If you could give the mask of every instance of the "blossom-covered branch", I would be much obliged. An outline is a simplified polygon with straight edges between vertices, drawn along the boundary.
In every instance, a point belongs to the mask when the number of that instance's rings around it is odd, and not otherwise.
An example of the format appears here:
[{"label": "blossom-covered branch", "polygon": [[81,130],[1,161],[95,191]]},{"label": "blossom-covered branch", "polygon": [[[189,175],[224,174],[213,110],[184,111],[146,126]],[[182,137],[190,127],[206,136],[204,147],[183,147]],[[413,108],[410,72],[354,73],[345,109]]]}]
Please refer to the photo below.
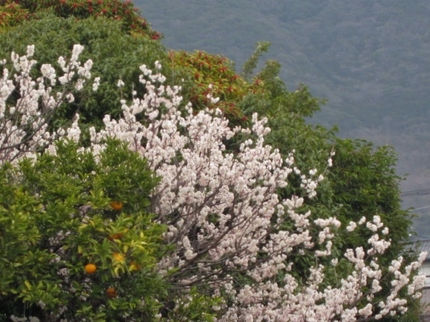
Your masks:
[{"label": "blossom-covered branch", "polygon": [[[2,76],[0,80],[0,163],[24,157],[34,157],[37,149],[46,146],[55,139],[64,135],[63,131],[50,133],[48,129],[50,120],[57,108],[64,102],[70,103],[74,101],[73,91],[81,90],[85,81],[91,78],[92,61],[90,59],[82,65],[79,61],[79,56],[83,49],[82,45],[75,45],[71,57],[68,61],[63,57],[58,58],[58,63],[63,73],[62,76],[57,76],[55,68],[50,64],[43,64],[40,69],[41,76],[34,80],[32,74],[36,61],[32,59],[35,50],[34,46],[28,46],[26,55],[20,56],[13,52],[11,58],[14,75],[4,66]],[[57,84],[61,85],[59,90],[54,88]],[[8,63],[4,58],[2,65]]]}]

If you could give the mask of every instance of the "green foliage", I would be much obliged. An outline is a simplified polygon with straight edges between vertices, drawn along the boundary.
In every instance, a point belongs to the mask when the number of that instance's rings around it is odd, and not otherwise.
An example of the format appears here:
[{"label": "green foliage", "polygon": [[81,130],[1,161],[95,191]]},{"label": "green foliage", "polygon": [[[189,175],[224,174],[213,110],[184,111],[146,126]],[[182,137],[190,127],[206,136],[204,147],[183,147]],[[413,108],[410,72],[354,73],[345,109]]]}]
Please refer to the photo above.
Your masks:
[{"label": "green foliage", "polygon": [[[234,72],[231,62],[224,57],[210,54],[200,51],[189,53],[184,51],[172,52],[170,54],[171,64],[175,74],[175,79],[184,79],[184,89],[183,94],[186,100],[192,102],[194,110],[200,110],[207,107],[212,108],[220,108],[231,121],[236,122],[242,122],[245,120],[241,111],[236,105],[250,92],[257,93],[262,91],[262,86],[256,83],[254,84],[249,83]],[[221,100],[217,103],[213,104],[207,96],[209,94]]]},{"label": "green foliage", "polygon": [[1,0],[0,5],[4,7],[7,14],[4,16],[9,19],[3,21],[2,27],[15,26],[25,21],[32,21],[36,19],[40,19],[40,13],[46,11],[54,13],[56,16],[65,18],[74,17],[78,19],[86,19],[92,17],[96,18],[101,17],[112,19],[121,22],[122,30],[130,34],[132,33],[147,37],[156,40],[160,38],[160,34],[152,30],[144,18],[141,17],[138,10],[131,1],[111,0],[30,0]]},{"label": "green foliage", "polygon": [[[360,141],[342,140],[338,139],[335,144],[336,148],[336,155],[333,162],[334,164],[328,176],[335,194],[333,200],[339,207],[338,215],[344,220],[358,220],[364,216],[370,220],[375,214],[380,216],[385,226],[389,228],[392,241],[390,250],[385,259],[387,264],[393,258],[403,251],[405,244],[409,238],[412,217],[408,211],[402,210],[400,196],[399,185],[401,178],[396,175],[395,170],[396,155],[392,148],[387,146],[375,149],[370,142]],[[344,236],[343,242],[349,247],[360,242],[365,242],[368,236],[362,235],[362,240],[350,240],[348,236]]]},{"label": "green foliage", "polygon": [[[61,318],[100,320],[117,320],[125,314],[131,317],[154,316],[161,305],[155,300],[167,292],[167,287],[154,270],[155,264],[165,251],[161,236],[165,228],[153,222],[152,215],[147,213],[149,195],[157,182],[142,158],[132,152],[122,143],[112,140],[96,159],[90,152],[78,152],[76,144],[69,142],[58,142],[56,156],[45,154],[40,156],[37,161],[25,160],[17,167],[6,164],[1,168],[0,235],[0,269],[2,273],[0,279],[0,312],[6,316],[37,316],[45,321]],[[90,263],[97,265],[97,271],[90,275],[85,272],[85,265]],[[114,210],[110,204],[119,199],[124,206],[121,210]],[[110,286],[117,292],[112,299],[105,292]]]},{"label": "green foliage", "polygon": [[243,64],[242,70],[242,74],[243,78],[249,81],[252,74],[257,66],[257,64],[262,54],[268,51],[270,44],[269,42],[258,42],[257,45],[256,49],[252,56]]},{"label": "green foliage", "polygon": [[[305,125],[304,117],[311,117],[316,112],[320,110],[320,106],[326,101],[313,97],[306,86],[301,85],[293,92],[288,91],[286,85],[279,76],[281,70],[281,66],[279,62],[275,60],[268,60],[260,71],[257,72],[254,78],[254,83],[260,85],[261,89],[256,95],[250,95],[241,102],[240,107],[247,115],[255,112],[270,118],[270,127],[275,129],[276,135],[287,136],[289,143],[293,138],[288,134],[291,132],[284,127],[296,123],[300,125],[302,129],[311,127]],[[258,43],[254,53],[248,61],[244,65],[243,75],[247,74],[247,80],[256,67],[263,51],[267,50],[269,43]],[[248,94],[256,94],[256,91],[249,91]],[[329,137],[323,134],[324,139]],[[298,140],[293,143],[298,143]],[[295,146],[291,143],[290,146]]]},{"label": "green foliage", "polygon": [[28,20],[30,16],[30,12],[14,2],[6,1],[0,1],[0,35],[3,30],[9,27],[19,25],[23,20]]},{"label": "green foliage", "polygon": [[182,321],[211,322],[215,321],[216,313],[213,307],[221,305],[221,298],[204,295],[197,287],[193,287],[189,292],[188,296],[180,296],[176,302],[171,301],[166,301],[164,306],[160,311],[162,317],[166,317],[170,321]]}]

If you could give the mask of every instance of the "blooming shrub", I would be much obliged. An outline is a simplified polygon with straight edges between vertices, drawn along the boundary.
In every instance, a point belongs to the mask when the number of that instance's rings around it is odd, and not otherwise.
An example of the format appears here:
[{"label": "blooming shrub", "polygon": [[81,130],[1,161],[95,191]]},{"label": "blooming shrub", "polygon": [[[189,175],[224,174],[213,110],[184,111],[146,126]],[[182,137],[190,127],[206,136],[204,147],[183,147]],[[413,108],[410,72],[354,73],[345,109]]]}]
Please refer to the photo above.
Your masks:
[{"label": "blooming shrub", "polygon": [[[136,226],[128,249],[133,253],[134,238],[145,236],[151,227],[166,226],[157,249],[163,245],[167,250],[152,259],[154,274],[142,278],[156,279],[158,273],[168,286],[168,296],[163,299],[151,292],[156,300],[149,313],[155,319],[175,321],[203,319],[194,312],[204,313],[205,320],[230,321],[349,321],[377,319],[406,312],[409,304],[404,294],[417,298],[425,278],[415,274],[425,255],[413,262],[406,262],[400,256],[384,267],[381,263],[391,244],[389,231],[379,216],[350,223],[344,228],[334,215],[311,219],[311,212],[305,210],[304,203],[318,194],[317,189],[325,174],[314,168],[305,175],[295,165],[293,152],[284,158],[279,151],[266,144],[265,138],[271,130],[266,125],[267,120],[254,114],[249,128],[232,127],[219,109],[205,109],[194,113],[189,103],[183,108],[180,87],[164,85],[165,78],[161,73],[161,64],[156,62],[154,71],[143,65],[140,80],[146,90],[142,96],[134,93],[132,102],[122,101],[123,118],[115,120],[106,114],[102,130],[90,129],[90,146],[79,148],[79,152],[94,159],[89,163],[100,164],[108,171],[125,170],[114,182],[101,180],[86,189],[84,204],[94,204],[82,219],[77,220],[79,235],[84,238],[86,232],[106,235],[105,230],[116,222],[116,215],[104,216],[109,200],[126,200],[130,191],[134,202],[126,202],[130,216],[141,211],[155,214],[151,222],[146,221],[147,227]],[[138,203],[140,190],[130,187],[116,189],[138,175],[124,164],[130,157],[135,163],[137,154],[160,181],[150,193],[142,193],[142,199],[148,198],[148,203]],[[339,253],[334,242],[338,233],[360,234],[365,229],[370,236],[366,243]],[[133,154],[111,165],[106,163],[112,150],[112,139],[125,142]],[[295,196],[281,197],[278,191],[286,186],[292,173],[299,179],[307,197]],[[123,300],[125,317],[133,314],[144,294],[135,289],[132,298],[118,296],[118,301]],[[84,254],[100,262],[107,271],[106,253],[121,242],[106,242],[106,249],[95,247],[93,252]],[[62,134],[79,143],[80,130],[77,116],[71,127]],[[123,279],[115,280],[123,296],[134,287],[126,273]],[[30,153],[36,158],[37,147],[43,150],[44,140],[38,145],[24,145],[28,153],[14,153],[18,161]],[[314,259],[299,272],[293,259],[312,253]],[[43,155],[48,159],[59,155],[58,144],[49,144]],[[103,302],[95,301],[88,308],[89,317],[94,319],[94,307]],[[44,77],[54,82],[55,78],[48,67]],[[104,282],[119,272],[114,269],[106,273]],[[35,196],[44,195],[47,184],[40,186]],[[71,210],[57,209],[58,216],[68,215]],[[383,289],[382,280],[390,280],[389,289]],[[377,297],[382,291],[389,294],[383,301]],[[56,205],[42,200],[42,208]],[[35,303],[34,298],[22,296],[24,301]],[[66,297],[71,302],[76,300],[70,291]],[[76,68],[84,76],[88,76],[79,64]],[[211,103],[217,100],[208,92],[207,98]],[[79,246],[74,244],[75,253],[79,254]],[[8,111],[15,106],[3,104]],[[72,172],[72,179],[81,174]],[[82,309],[80,313],[84,317],[87,311]],[[120,263],[123,257],[114,256]],[[4,76],[4,84],[11,84]],[[332,163],[333,152],[327,163]],[[104,245],[101,238],[95,240]]]},{"label": "blooming shrub", "polygon": [[[102,141],[109,137],[119,138],[128,142],[131,149],[138,152],[147,159],[150,167],[162,179],[152,197],[151,206],[159,221],[169,226],[165,239],[176,246],[175,251],[161,260],[157,266],[181,291],[197,284],[202,292],[224,297],[225,301],[219,308],[221,321],[308,321],[334,320],[351,321],[373,317],[378,318],[405,312],[407,301],[399,296],[399,290],[406,286],[410,295],[420,296],[416,291],[422,286],[423,278],[413,274],[424,257],[401,269],[402,258],[393,261],[389,268],[380,266],[378,262],[390,246],[389,231],[376,215],[371,223],[363,219],[356,225],[364,225],[372,234],[366,245],[349,250],[340,258],[331,253],[332,241],[341,228],[338,219],[331,217],[309,221],[310,212],[300,212],[304,199],[295,196],[281,200],[276,190],[285,186],[291,172],[301,173],[294,165],[293,154],[284,161],[278,151],[265,144],[263,139],[271,130],[265,126],[266,120],[254,115],[251,128],[231,127],[220,111],[205,110],[196,114],[189,108],[183,115],[179,110],[181,99],[178,95],[180,88],[164,86],[159,64],[156,64],[156,74],[143,65],[141,81],[145,83],[147,92],[142,99],[136,97],[131,105],[123,104],[124,118],[118,121],[105,117],[105,129],[97,133],[92,131],[93,148],[96,152],[103,149]],[[311,250],[315,255],[315,261],[303,275],[298,275],[289,259],[291,255]],[[310,199],[315,196],[318,183],[324,176],[313,169],[308,176],[301,175],[302,185]],[[392,278],[391,292],[385,302],[373,303],[374,296],[381,291],[380,279]],[[228,150],[228,141],[241,141],[237,150]],[[334,286],[326,283],[332,273],[336,276]],[[345,228],[352,234],[355,222]],[[136,120],[141,113],[143,121]]]}]

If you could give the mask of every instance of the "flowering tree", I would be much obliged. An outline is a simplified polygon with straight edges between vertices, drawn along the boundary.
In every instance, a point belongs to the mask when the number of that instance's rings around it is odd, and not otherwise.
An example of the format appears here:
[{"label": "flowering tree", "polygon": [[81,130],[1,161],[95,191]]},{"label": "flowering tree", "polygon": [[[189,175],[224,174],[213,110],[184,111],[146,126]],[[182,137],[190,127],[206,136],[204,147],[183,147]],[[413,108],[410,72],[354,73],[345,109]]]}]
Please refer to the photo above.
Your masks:
[{"label": "flowering tree", "polygon": [[[310,213],[301,211],[304,199],[294,196],[282,200],[276,192],[286,186],[290,172],[300,174],[301,184],[310,199],[315,196],[318,182],[325,178],[315,169],[304,175],[294,166],[294,158],[292,154],[284,161],[278,151],[265,144],[264,140],[270,129],[265,126],[266,120],[254,115],[251,128],[231,127],[219,111],[212,112],[207,110],[194,114],[189,107],[184,114],[180,112],[179,87],[163,86],[164,78],[160,73],[161,64],[156,64],[156,74],[143,65],[141,79],[146,85],[147,92],[142,99],[136,97],[130,106],[123,101],[124,118],[118,121],[105,117],[105,129],[97,133],[92,129],[92,148],[95,153],[103,149],[102,141],[109,137],[119,138],[128,142],[131,149],[138,152],[148,160],[150,166],[162,179],[152,197],[151,206],[159,221],[167,225],[169,229],[165,236],[166,241],[175,245],[174,251],[159,262],[159,270],[182,291],[196,284],[205,293],[224,297],[224,302],[214,310],[220,310],[220,321],[316,321],[327,320],[355,321],[404,313],[407,309],[407,301],[398,294],[405,287],[409,295],[420,296],[416,291],[422,286],[423,277],[413,275],[423,258],[404,266],[402,257],[392,261],[389,267],[382,267],[378,261],[390,247],[389,230],[377,215],[369,222],[364,218],[343,228],[335,217],[309,220]],[[352,235],[359,224],[372,233],[366,244],[347,251],[339,257],[332,252],[333,239],[339,230],[345,229]],[[315,261],[306,272],[296,272],[290,258],[294,253],[303,254],[310,251],[314,253]],[[390,295],[383,301],[374,304],[373,299],[382,290],[381,279],[391,279]],[[237,150],[228,150],[228,141],[241,141]],[[208,93],[208,99],[215,100],[212,96]]]},{"label": "flowering tree", "polygon": [[[167,226],[167,231],[162,236],[168,251],[158,258],[154,268],[170,286],[170,299],[153,318],[175,321],[184,318],[184,312],[203,297],[214,299],[213,305],[207,308],[208,319],[223,321],[362,321],[406,313],[409,304],[403,294],[419,298],[424,279],[415,272],[423,259],[423,255],[415,262],[406,262],[400,256],[384,266],[381,262],[391,245],[390,232],[379,216],[352,221],[345,228],[334,215],[311,219],[311,212],[304,209],[305,199],[301,196],[282,197],[278,191],[287,186],[291,175],[297,176],[308,201],[316,197],[318,186],[326,174],[316,169],[303,174],[295,165],[293,150],[284,160],[280,152],[264,142],[271,129],[266,126],[267,120],[254,113],[250,127],[230,127],[229,122],[218,109],[195,111],[188,105],[183,105],[179,87],[164,85],[165,78],[161,73],[161,64],[156,61],[155,72],[142,65],[140,81],[146,88],[143,96],[134,93],[132,102],[122,101],[123,118],[116,120],[107,115],[102,130],[90,129],[90,146],[79,148],[80,153],[91,153],[96,163],[104,160],[112,138],[125,141],[130,149],[144,159],[160,181],[149,197],[149,206],[137,204],[138,209],[154,213],[153,224]],[[90,78],[91,60],[82,65],[77,59],[83,47],[76,46],[70,60],[60,58],[58,62],[65,75],[58,78],[52,65],[42,65],[42,77],[33,81],[30,77],[32,46],[26,56],[11,55],[18,73],[12,81],[5,68],[1,85],[3,118],[1,163],[39,157],[39,153],[56,156],[58,143],[50,143],[62,136],[79,143],[80,131],[77,115],[69,129],[48,133],[48,119],[42,112],[73,101],[73,95],[66,87],[71,82],[73,90],[80,90],[84,81]],[[367,242],[339,253],[334,240],[343,231],[359,235],[358,226],[370,233]],[[109,225],[111,218],[101,216],[90,208],[77,223],[81,226],[96,218],[101,226]],[[313,261],[299,272],[293,258],[313,254]],[[51,88],[57,81],[65,86],[63,92],[53,93]],[[210,88],[206,99],[216,104]],[[66,243],[67,248],[72,247],[79,253],[79,245]],[[384,300],[376,299],[381,292],[389,293]],[[99,79],[93,81],[93,90],[98,91]],[[130,316],[134,306],[130,305],[124,316]],[[389,289],[383,289],[382,281],[388,281]],[[17,100],[10,97],[16,90],[19,94]],[[327,154],[329,165],[335,153]],[[109,184],[100,189],[109,194]],[[65,235],[74,235],[73,226]],[[132,247],[123,250],[127,257]],[[66,262],[70,260],[67,256],[61,259]],[[119,88],[125,84],[118,81]]]}]

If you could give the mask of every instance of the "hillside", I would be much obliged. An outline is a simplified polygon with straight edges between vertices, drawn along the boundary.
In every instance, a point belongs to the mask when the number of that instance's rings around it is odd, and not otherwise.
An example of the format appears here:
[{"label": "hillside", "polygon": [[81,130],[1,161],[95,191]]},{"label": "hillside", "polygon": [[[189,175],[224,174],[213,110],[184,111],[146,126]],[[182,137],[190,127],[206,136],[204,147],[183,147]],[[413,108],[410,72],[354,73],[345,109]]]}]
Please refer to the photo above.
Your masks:
[{"label": "hillside", "polygon": [[[257,41],[269,41],[273,44],[264,59],[277,59],[283,66],[281,76],[291,90],[301,83],[306,84],[316,96],[328,99],[328,103],[309,121],[329,126],[338,124],[341,136],[369,139],[379,145],[389,144],[395,147],[399,155],[398,170],[399,175],[409,175],[403,185],[403,191],[430,188],[430,182],[429,103],[430,65],[430,2],[419,0],[409,3],[399,0],[388,1],[314,0],[304,2],[297,0],[278,1],[228,0],[215,4],[208,0],[151,0],[137,0],[136,4],[155,29],[164,33],[164,42],[169,48],[191,50],[199,49],[224,55],[236,62],[238,71],[241,65],[252,52]],[[404,206],[420,208],[430,204],[428,195],[404,198]],[[430,236],[430,231],[425,231],[420,227],[419,234]],[[419,210],[419,214],[426,214],[426,209]]]}]

